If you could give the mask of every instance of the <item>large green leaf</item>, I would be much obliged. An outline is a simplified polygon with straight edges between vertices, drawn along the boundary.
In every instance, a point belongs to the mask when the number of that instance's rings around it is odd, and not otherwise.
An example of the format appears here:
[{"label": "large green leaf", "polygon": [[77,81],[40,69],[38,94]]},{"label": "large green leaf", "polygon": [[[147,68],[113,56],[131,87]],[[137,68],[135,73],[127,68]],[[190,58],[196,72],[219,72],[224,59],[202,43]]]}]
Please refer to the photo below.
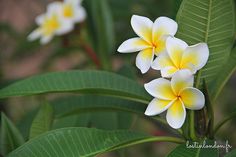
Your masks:
[{"label": "large green leaf", "polygon": [[32,123],[30,130],[30,138],[33,138],[45,132],[50,130],[53,119],[53,110],[52,106],[47,103],[43,104],[42,104],[39,111],[35,117]]},{"label": "large green leaf", "polygon": [[208,44],[210,51],[210,56],[207,65],[202,69],[201,78],[202,79],[204,78],[208,83],[214,79],[217,73],[224,63],[228,57],[230,53],[234,39],[235,31],[235,13],[233,0],[183,0],[180,8],[177,15],[177,21],[179,25],[178,31],[177,33],[177,37],[184,40],[189,44],[196,44],[200,42],[205,42]]},{"label": "large green leaf", "polygon": [[85,2],[85,6],[88,14],[88,18],[89,28],[93,43],[94,43],[95,49],[99,56],[101,62],[104,69],[111,69],[111,65],[110,58],[112,51],[113,53],[114,45],[114,31],[112,15],[107,0],[86,0]]},{"label": "large green leaf", "polygon": [[218,75],[215,81],[210,84],[210,94],[213,100],[213,102],[217,98],[224,86],[235,71],[236,69],[236,48],[234,48],[231,53],[229,58],[228,58],[227,62],[225,62],[223,66],[220,70],[219,73],[221,75]]},{"label": "large green leaf", "polygon": [[101,95],[110,95],[127,99],[131,99],[140,102],[148,103],[150,96],[146,92],[143,87],[136,82],[122,76],[115,74],[107,72],[101,71],[69,71],[65,72],[58,72],[50,73],[32,77],[15,83],[1,90],[0,91],[0,98],[4,98],[16,96],[24,96],[38,94],[53,92],[72,92],[87,93],[91,93]]},{"label": "large green leaf", "polygon": [[82,96],[74,96],[62,98],[56,100],[51,102],[54,108],[56,117],[62,117],[64,116],[76,114],[88,112],[107,111],[126,111],[139,114],[143,114],[146,108],[145,104],[128,100],[125,100],[114,97],[103,96],[89,95],[86,95]]},{"label": "large green leaf", "polygon": [[145,104],[128,100],[120,99],[120,98],[104,96],[88,95],[83,96],[72,96],[68,97],[60,98],[55,101],[51,103],[55,109],[55,113],[58,121],[66,116],[78,115],[85,114],[90,114],[88,122],[89,126],[95,127],[101,129],[125,129],[129,128],[132,123],[133,117],[134,116],[132,113],[140,114],[143,117],[146,106]]},{"label": "large green leaf", "polygon": [[1,113],[1,131],[0,148],[0,153],[4,155],[5,155],[12,151],[24,143],[24,140],[18,129],[15,126],[5,115],[4,113]]},{"label": "large green leaf", "polygon": [[16,150],[10,153],[8,157],[28,157],[26,156],[35,157],[70,157],[75,156],[84,157],[88,157],[92,156],[120,148],[141,143],[155,141],[167,141],[179,143],[184,142],[184,141],[177,138],[171,137],[158,137],[152,136],[142,133],[131,131],[104,131],[96,129],[82,128],[63,128],[65,129],[60,129],[49,132],[39,136],[29,141]]},{"label": "large green leaf", "polygon": [[[91,126],[102,129],[102,125],[97,124],[100,122],[106,124],[109,129],[128,129],[132,119],[130,119],[128,115],[134,115],[132,113],[139,114],[143,117],[146,106],[145,104],[128,100],[124,100],[114,97],[105,96],[87,95],[81,95],[79,96],[69,96],[58,98],[52,101],[50,101],[50,105],[52,105],[55,117],[52,128],[54,129],[66,127],[89,127]],[[32,119],[34,118],[37,113],[36,110],[30,111],[32,112],[27,112],[23,119],[22,119],[18,125],[22,133],[27,139],[29,134],[29,130],[32,123]],[[111,112],[115,114],[116,111],[117,118],[112,117],[107,114],[111,113]],[[98,117],[96,113],[102,113],[99,115],[103,117]],[[120,112],[117,115],[117,111],[122,111]],[[126,114],[122,112],[125,110]],[[109,113],[103,113],[108,111]],[[115,123],[112,126],[111,123]]]},{"label": "large green leaf", "polygon": [[[215,148],[197,148],[201,145],[202,146],[214,146],[214,141],[212,141],[206,140],[205,143],[195,144],[191,142],[177,146],[167,157],[219,157],[219,150]],[[195,147],[195,148],[192,147],[196,146]]]}]

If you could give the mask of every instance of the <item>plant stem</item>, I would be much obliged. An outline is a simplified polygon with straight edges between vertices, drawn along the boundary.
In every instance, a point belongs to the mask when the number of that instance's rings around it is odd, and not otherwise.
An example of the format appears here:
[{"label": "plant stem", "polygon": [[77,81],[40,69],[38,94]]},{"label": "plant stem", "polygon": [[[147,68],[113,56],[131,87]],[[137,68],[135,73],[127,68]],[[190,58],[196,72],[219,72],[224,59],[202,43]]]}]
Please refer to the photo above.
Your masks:
[{"label": "plant stem", "polygon": [[198,88],[200,87],[201,75],[201,70],[199,70],[197,74],[195,83],[195,87]]},{"label": "plant stem", "polygon": [[[190,117],[189,115],[190,121],[189,119],[190,125],[189,124],[190,129],[189,127],[190,133],[190,137],[192,140],[196,140],[197,139],[195,131],[195,119],[194,121],[195,118],[194,111],[190,111]],[[199,88],[200,84],[200,82],[201,70],[199,70],[196,77],[195,86],[197,88]]]},{"label": "plant stem", "polygon": [[189,126],[190,128],[190,138],[195,141],[197,138],[195,132],[195,124],[194,126],[195,122],[194,118],[195,114],[194,116],[194,111],[190,111],[190,117],[189,115],[190,121],[189,120],[190,124]]},{"label": "plant stem", "polygon": [[227,117],[217,124],[214,130],[214,136],[220,128],[228,121],[235,117],[236,116],[236,112],[231,113],[228,117]]},{"label": "plant stem", "polygon": [[207,130],[209,134],[209,138],[213,139],[214,137],[213,128],[214,130],[214,111],[212,107],[212,103],[209,92],[207,85],[205,80],[203,80],[204,88],[205,92],[204,90],[206,98],[206,102],[204,103],[206,103],[207,113],[209,114],[208,117],[209,117],[208,130]]},{"label": "plant stem", "polygon": [[87,54],[95,64],[97,67],[98,68],[100,68],[101,65],[99,60],[96,54],[93,49],[89,46],[86,44],[85,43],[81,44],[81,45]]}]

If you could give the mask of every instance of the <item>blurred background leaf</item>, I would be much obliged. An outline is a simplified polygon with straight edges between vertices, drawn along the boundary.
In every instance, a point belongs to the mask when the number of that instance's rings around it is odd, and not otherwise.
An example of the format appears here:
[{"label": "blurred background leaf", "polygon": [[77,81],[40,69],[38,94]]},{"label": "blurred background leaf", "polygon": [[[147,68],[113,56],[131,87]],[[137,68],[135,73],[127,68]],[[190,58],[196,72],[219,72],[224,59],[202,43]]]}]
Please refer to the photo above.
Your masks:
[{"label": "blurred background leaf", "polygon": [[20,146],[24,143],[24,140],[21,134],[14,124],[8,119],[4,113],[1,113],[1,133],[0,146],[1,154],[6,155],[10,152],[14,150]]},{"label": "blurred background leaf", "polygon": [[90,34],[90,38],[92,39],[95,50],[98,54],[102,65],[102,68],[106,70],[110,70],[111,68],[111,62],[110,57],[114,50],[115,37],[114,32],[114,25],[111,11],[108,2],[108,0],[101,0],[97,1],[91,0],[86,0],[85,2],[85,6],[87,10],[88,16],[88,25]]},{"label": "blurred background leaf", "polygon": [[53,122],[53,108],[49,104],[45,102],[46,103],[41,104],[40,110],[38,112],[33,121],[31,125],[29,138],[31,139],[37,136],[50,130],[52,122]]}]

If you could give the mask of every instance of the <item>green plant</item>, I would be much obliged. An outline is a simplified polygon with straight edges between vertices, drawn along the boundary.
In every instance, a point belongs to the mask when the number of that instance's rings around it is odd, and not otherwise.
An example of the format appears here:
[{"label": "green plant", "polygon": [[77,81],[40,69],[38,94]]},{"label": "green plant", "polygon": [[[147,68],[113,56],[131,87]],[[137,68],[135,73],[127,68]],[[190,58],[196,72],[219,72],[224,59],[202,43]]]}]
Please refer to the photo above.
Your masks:
[{"label": "green plant", "polygon": [[[228,121],[235,117],[235,111],[216,125],[214,122],[214,109],[217,98],[228,80],[236,69],[236,52],[233,44],[235,41],[235,9],[233,0],[182,0],[181,4],[176,17],[178,25],[178,30],[176,37],[185,41],[190,45],[197,44],[203,42],[207,44],[209,48],[209,58],[206,65],[202,69],[198,71],[195,77],[194,87],[198,88],[204,93],[205,99],[205,105],[199,112],[187,110],[186,120],[181,128],[174,129],[169,126],[164,118],[160,116],[146,117],[148,121],[153,122],[165,127],[172,134],[169,136],[155,136],[143,132],[130,130],[134,116],[143,117],[145,110],[151,99],[141,83],[137,81],[137,77],[132,74],[133,70],[129,66],[120,71],[112,71],[110,58],[115,46],[114,39],[114,23],[107,0],[91,1],[93,0],[85,0],[85,7],[88,12],[88,29],[83,30],[89,35],[88,39],[83,39],[83,34],[79,31],[80,39],[75,45],[79,45],[87,51],[88,56],[94,59],[94,62],[100,70],[74,70],[63,72],[52,72],[35,76],[14,82],[0,90],[0,99],[4,99],[13,97],[36,96],[43,100],[32,122],[28,124],[23,124],[30,126],[30,131],[26,136],[30,138],[25,142],[18,128],[2,113],[0,144],[1,148],[0,153],[12,157],[23,157],[27,156],[40,157],[63,157],[72,156],[89,157],[143,143],[150,142],[172,142],[179,145],[166,156],[171,157],[190,157],[194,156],[201,157],[219,157],[219,149],[189,148],[186,147],[186,141],[190,145],[195,142],[213,145],[216,138],[217,131]],[[113,130],[104,124],[99,129],[91,128],[99,125],[97,121],[93,123],[94,119],[99,120],[96,116],[97,111],[108,112],[112,113],[103,119],[117,119],[117,124],[112,127]],[[46,98],[49,93],[66,93],[74,95],[52,100]],[[75,122],[87,127],[73,127],[71,116],[77,119]],[[234,156],[235,150],[225,156],[228,157]],[[92,45],[88,49],[86,42]],[[146,67],[142,72],[148,72]],[[83,124],[77,121],[83,119]],[[56,127],[55,123],[62,124]],[[110,121],[112,126],[114,121]],[[221,72],[220,76],[216,75]]]}]

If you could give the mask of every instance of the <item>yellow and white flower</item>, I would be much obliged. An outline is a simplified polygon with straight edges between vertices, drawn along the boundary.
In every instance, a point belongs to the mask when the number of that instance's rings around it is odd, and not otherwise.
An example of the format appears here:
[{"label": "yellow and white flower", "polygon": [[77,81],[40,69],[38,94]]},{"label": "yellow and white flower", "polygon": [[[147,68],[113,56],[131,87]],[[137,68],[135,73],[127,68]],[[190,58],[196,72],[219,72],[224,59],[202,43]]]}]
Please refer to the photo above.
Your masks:
[{"label": "yellow and white flower", "polygon": [[173,74],[179,70],[184,69],[189,69],[193,74],[197,73],[195,72],[203,67],[204,67],[207,62],[209,55],[209,51],[208,47],[206,43],[200,43],[195,45],[189,46],[183,41],[174,37],[169,36],[166,41],[166,52],[159,55],[159,57],[154,60],[152,66],[152,68],[157,70],[161,70],[161,73],[162,77],[166,77],[168,78],[173,76]]},{"label": "yellow and white flower", "polygon": [[75,23],[83,21],[86,17],[86,13],[85,9],[81,6],[81,0],[64,0],[64,2],[54,2],[50,5],[49,6],[49,10],[52,6],[53,10],[55,6],[58,11],[59,15],[64,18],[71,21],[71,22]]},{"label": "yellow and white flower", "polygon": [[83,21],[86,17],[86,13],[84,8],[81,5],[81,0],[66,0],[63,2],[54,2],[49,4],[47,8],[47,12],[46,13],[41,15],[36,18],[36,22],[38,26],[40,27],[35,30],[28,36],[28,40],[32,41],[36,39],[41,38],[40,42],[42,43],[40,44],[45,44],[49,42],[55,35],[62,35],[67,33],[73,30],[74,24],[74,23]]},{"label": "yellow and white flower", "polygon": [[144,85],[148,93],[154,97],[155,97],[149,104],[145,112],[145,115],[152,116],[159,114],[167,110],[166,118],[168,123],[171,127],[176,129],[180,128],[183,124],[185,120],[186,116],[186,110],[185,108],[193,110],[198,110],[204,107],[205,101],[205,99],[203,93],[199,90],[193,87],[194,78],[192,74],[189,70],[180,70],[174,74],[170,82],[169,80],[163,78],[159,78],[152,81]]},{"label": "yellow and white flower", "polygon": [[132,38],[125,41],[119,46],[118,51],[118,52],[125,53],[129,53],[133,52],[140,51],[136,58],[136,66],[140,69],[142,73],[146,73],[149,69],[153,61],[154,57],[154,55],[158,55],[157,56],[161,53],[165,51],[165,42],[168,35],[174,36],[177,30],[177,23],[173,20],[169,18],[165,17],[160,17],[156,19],[154,23],[149,19],[146,17],[141,16],[133,15],[131,19],[131,25],[134,31],[139,37]]},{"label": "yellow and white flower", "polygon": [[35,30],[28,36],[28,40],[32,41],[33,40],[40,38],[40,40],[41,44],[45,44],[49,42],[55,35],[61,35],[67,33],[73,29],[73,23],[69,20],[67,20],[61,17],[58,13],[57,3],[54,3],[50,4],[46,13],[41,15],[36,18],[36,23],[40,26]]}]

